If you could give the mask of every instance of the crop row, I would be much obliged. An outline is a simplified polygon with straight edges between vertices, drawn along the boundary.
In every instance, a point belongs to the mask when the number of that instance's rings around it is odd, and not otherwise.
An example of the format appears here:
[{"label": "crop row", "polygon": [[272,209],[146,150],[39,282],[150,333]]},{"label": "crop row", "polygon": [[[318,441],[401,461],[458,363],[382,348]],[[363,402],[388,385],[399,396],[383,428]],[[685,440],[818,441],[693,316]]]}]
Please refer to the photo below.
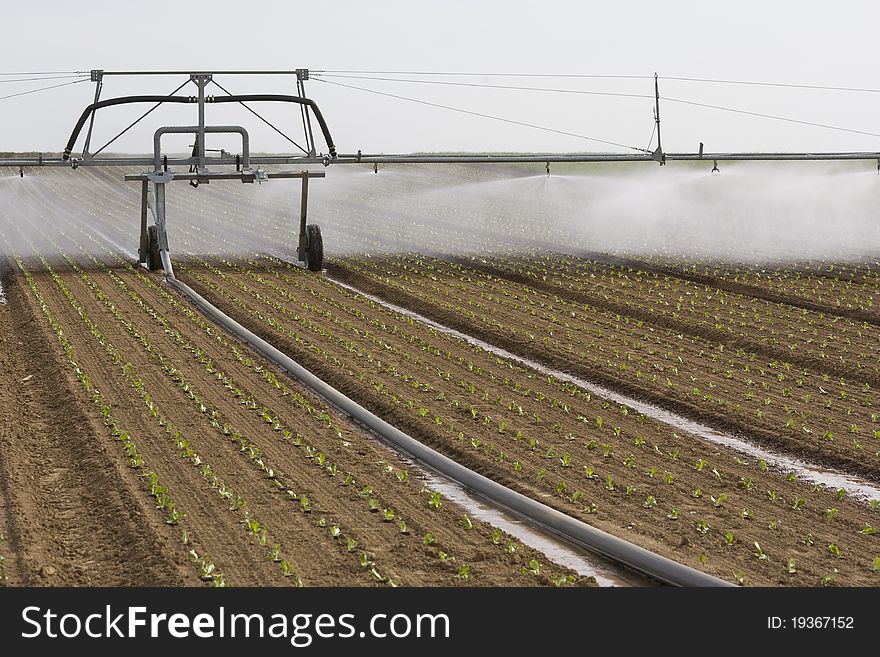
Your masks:
[{"label": "crop row", "polygon": [[[114,414],[112,406],[106,402],[104,397],[94,385],[88,373],[80,363],[63,327],[57,321],[40,291],[35,278],[19,256],[15,256],[15,261],[26,281],[36,302],[57,340],[66,358],[66,362],[74,373],[86,396],[95,404],[111,436],[119,442],[130,464],[140,475],[150,496],[155,500],[157,509],[166,517],[166,522],[170,525],[180,525],[188,515],[178,507],[172,498],[167,487],[160,483],[159,476],[146,464],[133,436],[122,428],[120,421]],[[218,587],[229,584],[223,574],[205,551],[199,553],[198,542],[184,522],[181,534],[181,544],[189,548],[188,552],[198,569],[200,577]]]},{"label": "crop row", "polygon": [[[755,525],[751,521],[769,499],[774,513],[792,513],[797,525],[811,512],[822,518],[831,507],[823,507],[825,492],[797,485],[793,476],[785,478],[729,454],[725,457],[741,475],[733,477],[726,466],[711,465],[692,439],[684,439],[640,416],[630,418],[627,407],[612,407],[573,385],[551,380],[389,312],[374,303],[291,268],[247,267],[226,261],[221,268],[204,262],[197,270],[190,264],[179,266],[181,275],[274,342],[281,338],[294,354],[354,392],[363,402],[432,443],[502,479],[510,479],[535,496],[551,495],[562,509],[598,524],[622,522],[630,530],[647,526],[656,533],[659,509],[666,508],[667,542],[681,538],[672,520],[693,515],[705,521],[694,525],[699,537],[716,512],[747,533]],[[694,561],[720,548],[708,541]],[[592,403],[604,408],[597,414],[580,406]],[[793,486],[783,495],[778,486]],[[738,507],[736,522],[730,509]],[[819,496],[809,503],[805,496]]]},{"label": "crop row", "polygon": [[[323,452],[304,441],[303,437],[281,422],[270,409],[247,393],[243,386],[224,372],[203,352],[189,343],[131,289],[125,291],[133,303],[156,322],[178,347],[187,351],[194,361],[208,370],[209,379],[215,381],[255,414],[259,414],[284,441],[299,448],[309,462],[339,480],[343,486],[357,487],[360,492],[357,497],[365,510],[373,511],[376,521],[399,527],[399,532],[407,536],[411,534],[406,522],[391,504],[384,503],[372,484],[355,481],[350,472],[346,475],[343,467]],[[252,439],[242,438],[239,430],[221,415],[221,410],[206,403],[191,381],[185,379],[165,362],[155,345],[145,342],[145,336],[124,317],[93,283],[89,284],[88,275],[70,260],[69,265],[75,269],[86,284],[115,318],[127,328],[178,387],[192,394],[191,400],[201,413],[210,415],[215,429],[241,444],[241,450],[269,476],[274,485],[307,513],[321,503],[301,494],[298,498],[292,487],[282,480],[277,466],[273,466]],[[249,365],[264,375],[264,379],[285,398],[298,397],[301,404],[306,404],[308,413],[316,416],[319,422],[326,422],[335,439],[342,436],[326,412],[309,405],[301,396],[292,394],[273,374],[250,361]],[[454,560],[451,550],[436,539],[442,531],[425,531],[422,539],[429,535],[435,556],[447,568],[451,568]],[[352,553],[359,540],[344,532],[339,524],[327,521],[318,523]],[[491,535],[494,543],[506,545],[509,553],[517,552],[520,547],[508,538],[502,541],[501,535],[484,531],[487,536]],[[354,554],[362,564],[370,563],[369,572],[382,579],[388,579],[378,573],[371,557],[362,551]],[[439,508],[442,504],[430,490],[422,494],[424,508]],[[473,576],[472,565],[457,562],[454,573],[463,579]],[[125,282],[104,266],[104,271],[120,289],[125,289]],[[395,482],[404,483],[409,478],[404,470],[395,473]],[[217,334],[201,320],[207,335]],[[525,562],[535,562],[541,570],[540,562],[534,555]],[[239,348],[227,343],[238,351],[238,359],[244,359]],[[478,523],[467,521],[469,531]],[[536,570],[526,565],[526,571]],[[190,320],[198,317],[190,313]],[[393,474],[389,467],[386,474]],[[434,507],[428,505],[434,499]],[[562,575],[563,581],[569,576]]]},{"label": "crop row", "polygon": [[521,288],[502,280],[487,281],[466,271],[448,273],[416,260],[404,263],[402,256],[389,260],[349,258],[341,263],[338,274],[362,287],[415,308],[427,316],[512,350],[668,405],[721,426],[729,426],[772,442],[782,443],[802,453],[807,450],[863,470],[875,470],[880,459],[880,417],[870,384],[849,383],[843,378],[799,368],[786,361],[760,359],[756,354],[650,325],[646,322],[561,298]]},{"label": "crop row", "polygon": [[[751,297],[712,286],[627,266],[608,265],[554,254],[531,258],[494,258],[488,272],[504,277],[511,276],[537,289],[623,312],[672,329],[709,337],[716,341],[739,346],[785,360],[790,359],[824,371],[834,370],[875,381],[880,370],[880,326]],[[481,259],[475,258],[469,261],[478,269],[483,267]],[[436,267],[442,267],[442,263],[431,262]]]}]

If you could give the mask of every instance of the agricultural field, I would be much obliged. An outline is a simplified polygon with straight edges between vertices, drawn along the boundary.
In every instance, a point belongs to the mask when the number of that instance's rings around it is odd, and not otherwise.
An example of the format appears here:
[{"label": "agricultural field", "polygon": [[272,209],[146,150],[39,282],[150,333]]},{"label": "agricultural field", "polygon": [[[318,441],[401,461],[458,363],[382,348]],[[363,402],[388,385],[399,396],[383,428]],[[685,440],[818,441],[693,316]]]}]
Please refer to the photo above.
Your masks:
[{"label": "agricultural field", "polygon": [[[801,261],[761,266],[655,254],[630,255],[597,251],[594,243],[560,240],[566,226],[528,216],[534,207],[512,207],[501,195],[474,207],[442,205],[445,191],[469,199],[481,184],[497,189],[537,184],[528,169],[414,166],[405,171],[331,170],[326,181],[313,182],[311,216],[324,230],[325,272],[314,275],[294,263],[296,188],[216,183],[194,191],[182,184],[169,191],[169,233],[176,276],[226,314],[395,427],[478,473],[607,533],[731,583],[752,586],[880,585],[880,327],[878,263]],[[7,303],[0,306],[3,370],[0,392],[0,574],[8,584],[552,586],[595,585],[597,580],[560,564],[435,490],[414,465],[202,316],[155,273],[135,265],[140,191],[120,181],[126,170],[33,170],[23,180],[0,171],[0,264]],[[797,462],[787,468],[694,431],[688,421]],[[810,475],[818,470],[861,482],[860,487],[825,485]]]}]

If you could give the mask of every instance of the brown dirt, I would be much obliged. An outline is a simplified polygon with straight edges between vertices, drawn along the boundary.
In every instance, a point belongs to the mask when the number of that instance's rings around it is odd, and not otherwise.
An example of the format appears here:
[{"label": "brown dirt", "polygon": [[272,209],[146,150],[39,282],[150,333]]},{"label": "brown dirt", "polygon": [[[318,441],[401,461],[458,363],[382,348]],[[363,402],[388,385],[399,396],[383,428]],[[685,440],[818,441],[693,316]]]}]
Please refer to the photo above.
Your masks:
[{"label": "brown dirt", "polygon": [[[872,515],[864,506],[797,483],[693,437],[677,435],[667,427],[629,415],[594,398],[566,390],[535,372],[510,364],[397,315],[296,268],[248,267],[231,263],[218,270],[181,267],[179,275],[219,307],[382,417],[472,468],[599,527],[655,551],[729,579],[734,571],[745,573],[749,582],[760,584],[815,584],[838,568],[837,581],[850,584],[876,583],[870,567],[877,538],[858,533]],[[836,560],[826,547],[846,543],[849,560]],[[770,563],[756,558],[755,541],[772,557]],[[783,568],[788,559],[796,560],[796,574],[787,574]],[[833,506],[839,510],[833,522],[825,521],[825,511]],[[810,532],[816,537],[811,548],[800,542]],[[665,518],[674,506],[680,512],[678,521]],[[706,534],[695,530],[700,519],[710,526]],[[587,480],[583,468],[592,467],[598,478]],[[743,507],[754,512],[751,520],[741,517]],[[593,420],[601,414],[606,423],[601,430]],[[725,545],[724,534],[733,533],[733,546]],[[614,481],[614,491],[605,490],[608,475]],[[703,458],[708,462],[699,470],[693,466]],[[589,513],[590,503],[597,503],[598,513]],[[801,510],[792,508],[797,499],[803,499]],[[604,458],[602,445],[609,445],[609,456]],[[573,503],[570,498],[577,489],[581,494]],[[648,494],[658,502],[646,506]],[[666,471],[672,476],[672,484],[664,481]]]},{"label": "brown dirt", "polygon": [[0,306],[0,386],[0,494],[2,498],[6,542],[0,549],[6,556],[5,573],[11,585],[81,585],[104,586],[135,585],[182,585],[198,583],[195,573],[172,547],[176,539],[145,496],[143,483],[137,479],[110,438],[93,404],[83,402],[61,361],[61,357],[33,313],[28,290],[13,276],[6,281],[7,306]]},{"label": "brown dirt", "polygon": [[[275,542],[305,584],[342,585],[376,585],[375,573],[358,562],[362,551],[380,576],[407,585],[544,585],[572,572],[548,563],[545,556],[521,545],[513,552],[506,550],[509,536],[493,541],[493,528],[475,520],[471,530],[462,525],[464,510],[448,501],[432,511],[415,470],[337,414],[328,412],[331,426],[324,425],[321,403],[291,383],[280,390],[258,374],[271,368],[253,354],[187,316],[181,303],[159,295],[154,281],[125,270],[108,273],[93,267],[86,274],[56,268],[70,293],[141,380],[166,423],[182,433],[213,470],[246,501],[246,506],[269,530],[269,546]],[[40,290],[76,351],[77,361],[113,408],[124,430],[134,436],[146,463],[157,472],[176,503],[188,515],[159,553],[182,562],[187,579],[161,582],[179,584],[197,583],[192,566],[186,566],[186,551],[195,544],[199,553],[207,552],[230,584],[286,584],[278,566],[265,558],[267,550],[247,535],[241,511],[235,514],[188,461],[180,458],[169,435],[146,410],[140,397],[68,301],[60,286],[29,259]],[[197,410],[199,404],[218,410],[217,423],[228,425],[260,451],[260,458],[274,469],[271,479],[211,422],[210,414]],[[141,337],[184,377],[200,400],[194,403],[144,348]],[[12,563],[32,549],[34,538],[13,530],[5,551]],[[286,439],[261,418],[264,411],[304,440],[314,454]],[[257,412],[244,406],[216,376],[218,370],[234,378],[239,394],[256,399]],[[384,521],[367,504],[373,499],[394,512],[394,522]],[[39,315],[30,325],[44,342],[54,338]],[[350,551],[342,540],[329,535],[333,525],[358,544]],[[292,502],[272,483],[281,480],[300,498]],[[544,564],[540,577],[524,571],[533,558]],[[70,420],[69,399],[56,402],[66,425]],[[9,505],[11,524],[23,523],[20,511]],[[185,547],[175,535],[185,527],[191,542]],[[325,472],[328,464],[337,463],[341,474],[334,477]],[[149,310],[155,308],[169,318],[164,326]],[[310,501],[311,511],[305,514],[300,503],[305,494]],[[53,513],[59,502],[46,498],[42,503]],[[41,368],[50,373],[61,370],[57,361]],[[153,511],[155,525],[167,532],[171,531]],[[149,508],[150,499],[141,485],[140,501]],[[356,483],[344,487],[342,481],[349,472]],[[428,531],[435,537],[431,546],[422,541]],[[212,372],[195,355],[211,359]],[[87,583],[73,575],[62,583]],[[595,582],[574,576],[574,581],[585,586]],[[21,317],[30,318],[37,312],[32,305]],[[103,481],[96,494],[116,485]],[[405,518],[407,533],[402,533],[397,521]],[[469,568],[468,577],[459,577],[462,565]],[[95,415],[87,401],[75,401]],[[153,583],[132,578],[125,584]],[[105,441],[110,441],[105,427],[99,425]],[[43,536],[56,535],[46,526]],[[129,291],[145,302],[138,305]],[[305,400],[311,412],[295,400]]]},{"label": "brown dirt", "polygon": [[[715,343],[673,332],[624,315],[607,317],[576,311],[538,293],[525,294],[500,279],[498,294],[486,292],[484,282],[472,280],[465,274],[452,283],[436,275],[398,275],[379,261],[355,266],[331,266],[333,274],[361,289],[412,309],[446,325],[551,366],[583,376],[643,400],[654,402],[701,422],[731,431],[806,458],[877,479],[880,455],[871,436],[875,407],[862,405],[859,386],[851,387],[848,401],[837,400],[835,380],[826,381],[820,373],[796,369],[787,371],[777,362],[761,361],[745,352],[734,354]],[[860,449],[850,437],[850,424],[860,427]],[[807,387],[797,389],[791,380],[803,377]],[[834,441],[822,437],[827,427],[833,429]],[[776,380],[784,372],[787,384]],[[580,316],[572,320],[569,310]],[[785,393],[786,385],[795,393]]]}]

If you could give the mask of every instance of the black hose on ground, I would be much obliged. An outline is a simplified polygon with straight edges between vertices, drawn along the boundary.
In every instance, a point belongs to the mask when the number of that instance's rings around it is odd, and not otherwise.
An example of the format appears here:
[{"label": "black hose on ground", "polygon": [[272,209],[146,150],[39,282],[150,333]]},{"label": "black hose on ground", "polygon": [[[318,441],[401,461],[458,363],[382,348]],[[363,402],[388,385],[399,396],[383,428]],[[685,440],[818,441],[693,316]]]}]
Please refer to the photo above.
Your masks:
[{"label": "black hose on ground", "polygon": [[727,587],[733,584],[684,565],[613,536],[500,484],[471,470],[414,439],[359,405],[294,361],[288,356],[223,313],[200,295],[170,274],[166,276],[167,283],[181,294],[189,298],[205,316],[234,335],[242,339],[281,369],[348,415],[375,432],[418,461],[484,496],[493,502],[539,525],[569,542],[610,559],[665,584],[687,587]]}]

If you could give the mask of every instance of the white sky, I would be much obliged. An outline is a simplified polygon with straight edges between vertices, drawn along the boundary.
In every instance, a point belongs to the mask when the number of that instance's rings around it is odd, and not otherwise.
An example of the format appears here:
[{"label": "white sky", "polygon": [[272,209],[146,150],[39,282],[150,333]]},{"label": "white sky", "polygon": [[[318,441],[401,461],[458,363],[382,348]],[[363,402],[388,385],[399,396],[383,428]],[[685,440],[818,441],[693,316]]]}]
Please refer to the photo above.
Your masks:
[{"label": "white sky", "polygon": [[[863,1],[718,0],[627,2],[496,1],[338,1],[306,2],[219,0],[211,2],[153,0],[147,3],[116,0],[22,2],[3,0],[2,72],[144,69],[205,69],[284,68],[645,75],[678,76],[879,88],[876,58],[880,3]],[[306,92],[321,105],[340,152],[485,151],[563,151],[610,150],[604,145],[310,81]],[[361,81],[339,81],[641,147],[646,145],[652,129],[652,100]],[[708,150],[880,150],[880,137],[844,133],[661,101],[663,147],[668,151],[693,151],[704,141]],[[851,93],[661,81],[661,95],[880,133],[880,93]],[[92,101],[95,86],[86,82],[64,88],[0,101],[0,151],[62,149],[81,110]],[[483,78],[471,82],[652,94],[653,81]],[[163,107],[112,147],[111,151],[148,152],[153,131],[160,125],[195,122],[194,107]],[[292,147],[238,107],[209,107],[209,123],[241,123],[251,131],[254,151],[287,151]],[[103,97],[140,93],[168,94],[183,78],[106,78]],[[293,79],[217,77],[232,92],[296,93]],[[147,108],[143,105],[99,112],[93,147],[99,146]],[[299,114],[291,105],[255,107],[297,139],[301,133]],[[1,83],[0,97],[54,82]],[[208,146],[233,146],[219,138]],[[169,145],[185,148],[186,136]]]}]

